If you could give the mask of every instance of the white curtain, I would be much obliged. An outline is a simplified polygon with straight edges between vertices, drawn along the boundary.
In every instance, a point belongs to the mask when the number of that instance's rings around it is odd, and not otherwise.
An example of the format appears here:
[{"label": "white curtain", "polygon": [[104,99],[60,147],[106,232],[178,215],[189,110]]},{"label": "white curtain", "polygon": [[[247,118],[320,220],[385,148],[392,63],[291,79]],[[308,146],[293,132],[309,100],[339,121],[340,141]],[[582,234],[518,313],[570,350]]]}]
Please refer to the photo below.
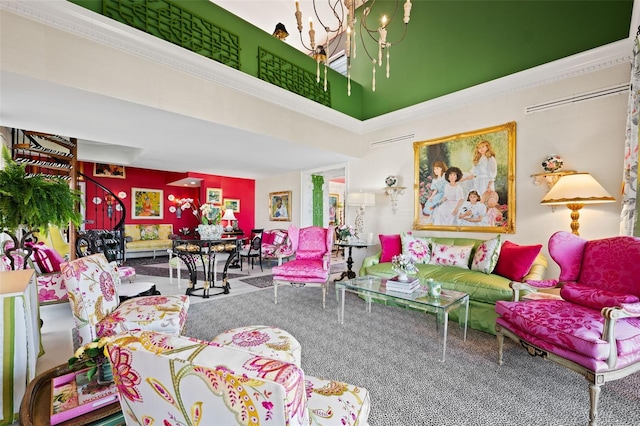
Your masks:
[{"label": "white curtain", "polygon": [[624,159],[622,204],[621,213],[620,235],[634,235],[634,229],[637,219],[637,195],[638,173],[638,128],[640,116],[639,112],[640,104],[640,40],[637,35],[634,42],[632,67],[631,72],[629,97]]}]

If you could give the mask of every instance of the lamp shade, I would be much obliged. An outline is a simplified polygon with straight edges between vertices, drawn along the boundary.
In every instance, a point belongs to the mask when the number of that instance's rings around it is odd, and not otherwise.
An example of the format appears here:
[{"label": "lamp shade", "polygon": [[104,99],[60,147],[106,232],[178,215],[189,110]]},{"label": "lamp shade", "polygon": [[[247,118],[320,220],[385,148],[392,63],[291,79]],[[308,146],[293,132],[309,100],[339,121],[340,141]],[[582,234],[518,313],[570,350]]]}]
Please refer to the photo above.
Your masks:
[{"label": "lamp shade", "polygon": [[614,202],[615,198],[609,193],[588,173],[575,173],[563,176],[558,181],[542,199],[541,204],[550,205],[583,204],[589,204]]},{"label": "lamp shade", "polygon": [[226,209],[224,214],[222,218],[222,220],[227,220],[232,221],[237,220],[234,214],[234,212],[231,208],[227,208],[229,209]]},{"label": "lamp shade", "polygon": [[375,194],[371,193],[359,192],[352,193],[347,193],[347,205],[354,206],[375,206]]}]

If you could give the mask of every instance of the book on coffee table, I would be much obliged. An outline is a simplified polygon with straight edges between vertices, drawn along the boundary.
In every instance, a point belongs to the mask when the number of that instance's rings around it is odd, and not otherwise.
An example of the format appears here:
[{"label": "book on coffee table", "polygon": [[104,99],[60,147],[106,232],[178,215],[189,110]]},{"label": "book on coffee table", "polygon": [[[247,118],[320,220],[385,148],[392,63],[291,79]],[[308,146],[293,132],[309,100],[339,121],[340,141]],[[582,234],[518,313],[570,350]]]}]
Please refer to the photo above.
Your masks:
[{"label": "book on coffee table", "polygon": [[393,291],[405,293],[411,293],[420,287],[420,283],[418,277],[408,277],[407,280],[402,280],[397,276],[393,278],[386,280],[386,289],[389,291]]},{"label": "book on coffee table", "polygon": [[97,409],[117,401],[118,397],[117,389],[114,382],[104,385],[98,384],[95,377],[90,382],[86,376],[89,369],[85,369],[76,372],[72,372],[52,379],[52,398],[50,424],[54,425]]}]

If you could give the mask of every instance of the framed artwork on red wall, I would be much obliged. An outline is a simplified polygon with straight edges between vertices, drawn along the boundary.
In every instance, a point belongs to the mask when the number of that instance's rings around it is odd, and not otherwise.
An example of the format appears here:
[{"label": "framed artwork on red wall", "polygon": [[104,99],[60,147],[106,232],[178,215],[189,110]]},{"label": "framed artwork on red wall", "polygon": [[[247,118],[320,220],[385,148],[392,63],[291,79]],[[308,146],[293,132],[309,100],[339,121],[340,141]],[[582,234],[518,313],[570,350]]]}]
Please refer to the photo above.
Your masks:
[{"label": "framed artwork on red wall", "polygon": [[132,188],[132,219],[163,219],[163,191],[161,190],[141,188]]},{"label": "framed artwork on red wall", "polygon": [[240,200],[238,199],[224,199],[224,210],[230,209],[235,213],[239,213],[240,211]]},{"label": "framed artwork on red wall", "polygon": [[206,202],[212,203],[217,205],[221,205],[223,200],[222,195],[222,189],[220,188],[207,188],[206,191]]},{"label": "framed artwork on red wall", "polygon": [[94,176],[99,177],[119,178],[123,179],[126,177],[125,170],[125,166],[121,165],[101,163],[94,163]]}]

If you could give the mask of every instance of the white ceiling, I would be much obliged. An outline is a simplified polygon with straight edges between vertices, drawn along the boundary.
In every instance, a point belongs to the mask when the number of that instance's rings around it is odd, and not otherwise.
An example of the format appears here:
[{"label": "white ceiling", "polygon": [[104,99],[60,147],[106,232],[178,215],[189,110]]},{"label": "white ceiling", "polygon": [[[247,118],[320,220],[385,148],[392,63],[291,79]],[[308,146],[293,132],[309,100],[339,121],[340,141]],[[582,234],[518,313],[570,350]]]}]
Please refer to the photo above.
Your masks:
[{"label": "white ceiling", "polygon": [[[194,172],[255,179],[344,163],[353,157],[317,147],[288,141],[256,132],[252,132],[163,110],[33,78],[24,74],[7,72],[8,55],[0,55],[0,125],[79,138],[78,158],[83,161],[115,163],[136,167],[181,172]],[[73,29],[77,25],[76,35],[84,36],[86,28],[102,33],[123,34],[132,30],[63,0],[21,0],[0,3],[0,9],[65,30]],[[274,86],[264,89],[265,83],[232,70],[238,80],[227,85],[244,91],[242,95],[252,92],[269,93],[274,90],[286,97],[292,96],[306,102],[311,102]],[[276,6],[286,9],[284,1],[236,1],[254,12],[268,2],[271,14]],[[203,152],[203,143],[212,140],[214,134],[217,141],[225,140],[224,152]],[[336,113],[328,108],[314,105],[298,108],[298,112],[328,110],[317,115]],[[259,85],[261,90],[241,88],[247,80],[252,84]],[[300,100],[294,99],[290,104],[293,109]],[[271,102],[280,102],[271,92]],[[264,20],[268,14],[257,14]],[[176,48],[168,45],[167,50]]]}]

